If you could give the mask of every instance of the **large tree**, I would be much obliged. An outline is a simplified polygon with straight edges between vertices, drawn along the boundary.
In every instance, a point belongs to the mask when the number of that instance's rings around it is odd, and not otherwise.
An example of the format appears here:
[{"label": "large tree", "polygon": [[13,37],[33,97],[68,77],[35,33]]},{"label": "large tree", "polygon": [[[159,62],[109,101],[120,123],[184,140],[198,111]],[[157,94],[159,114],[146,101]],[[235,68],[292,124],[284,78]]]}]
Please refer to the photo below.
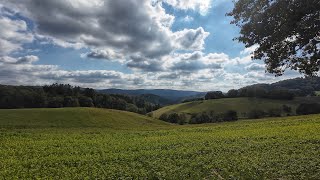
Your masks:
[{"label": "large tree", "polygon": [[234,18],[231,23],[236,25],[241,28],[240,36],[234,39],[244,43],[246,47],[251,47],[255,45],[258,45],[253,54],[253,59],[260,59],[264,61],[266,65],[266,70],[277,75],[282,75],[286,69],[291,69],[296,70],[306,75],[317,75],[320,67],[320,0],[234,0],[235,7],[228,15]]}]

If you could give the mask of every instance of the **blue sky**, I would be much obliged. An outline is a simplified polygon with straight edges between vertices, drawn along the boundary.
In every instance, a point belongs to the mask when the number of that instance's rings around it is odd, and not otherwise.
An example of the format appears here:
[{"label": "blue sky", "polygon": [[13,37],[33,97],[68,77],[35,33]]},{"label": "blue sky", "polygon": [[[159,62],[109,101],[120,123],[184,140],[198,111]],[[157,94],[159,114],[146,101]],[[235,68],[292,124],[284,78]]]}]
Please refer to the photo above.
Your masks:
[{"label": "blue sky", "polygon": [[117,1],[103,0],[86,1],[82,0],[61,0],[53,1],[27,0],[22,3],[17,0],[0,0],[0,49],[0,83],[4,84],[25,85],[40,85],[58,82],[101,89],[106,88],[121,88],[128,89],[145,88],[152,89],[156,88],[198,90],[198,91],[221,90],[225,91],[254,83],[269,83],[288,78],[297,77],[298,73],[290,72],[279,78],[264,73],[264,64],[259,60],[251,61],[250,54],[256,47],[245,48],[243,44],[231,40],[239,35],[239,28],[229,22],[233,19],[224,15],[233,9],[233,3],[228,0],[190,0],[186,1],[178,0],[121,0]]}]

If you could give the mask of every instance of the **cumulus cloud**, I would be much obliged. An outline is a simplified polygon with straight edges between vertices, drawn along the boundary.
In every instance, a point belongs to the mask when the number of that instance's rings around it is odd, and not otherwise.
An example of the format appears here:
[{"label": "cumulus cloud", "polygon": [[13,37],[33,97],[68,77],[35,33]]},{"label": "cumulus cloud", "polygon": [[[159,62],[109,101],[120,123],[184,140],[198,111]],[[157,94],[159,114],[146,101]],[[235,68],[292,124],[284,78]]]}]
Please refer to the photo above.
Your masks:
[{"label": "cumulus cloud", "polygon": [[[79,47],[83,46],[93,48],[119,50],[125,53],[125,55],[140,53],[149,58],[157,58],[168,54],[176,50],[186,50],[203,49],[204,40],[209,34],[200,27],[197,29],[186,29],[182,31],[174,32],[170,30],[171,26],[174,21],[174,16],[167,14],[160,3],[153,4],[150,0],[122,0],[112,1],[96,0],[87,2],[79,0],[71,0],[67,1],[63,0],[48,1],[38,0],[27,0],[23,1],[15,0],[5,0],[5,5],[15,10],[32,19],[37,25],[37,33],[41,36],[48,38],[54,43],[66,47],[72,47],[72,45]],[[185,5],[189,8],[192,6],[201,7],[203,3],[197,3],[189,1],[190,3],[177,2],[176,6],[181,7]]]},{"label": "cumulus cloud", "polygon": [[179,78],[181,76],[177,73],[162,73],[164,74],[160,74],[158,77],[158,79],[162,80],[163,79],[167,80],[171,80]]},{"label": "cumulus cloud", "polygon": [[9,57],[11,56],[6,56],[0,57],[0,62],[7,64],[31,64],[39,60],[40,59],[36,56],[32,55],[30,55],[26,56],[17,58]]},{"label": "cumulus cloud", "polygon": [[190,22],[194,20],[194,18],[188,15],[186,16],[181,20],[185,22]]},{"label": "cumulus cloud", "polygon": [[197,11],[202,15],[206,15],[211,7],[211,0],[162,0],[162,2],[166,3],[174,7],[179,9],[186,10],[191,9]]},{"label": "cumulus cloud", "polygon": [[[174,8],[182,10],[195,10],[204,16],[211,7],[211,0],[93,0],[89,1],[81,0],[54,0],[50,1],[38,0],[1,0],[0,9],[0,83],[5,84],[41,85],[57,82],[95,88],[136,88],[140,87],[193,89],[198,90],[226,90],[243,86],[256,82],[271,82],[280,80],[272,76],[259,73],[262,67],[256,63],[252,63],[251,57],[254,47],[248,48],[241,52],[239,57],[231,57],[223,53],[204,53],[205,39],[210,35],[202,27],[173,31],[171,27],[175,20],[174,16],[166,12],[162,5],[166,3]],[[41,65],[41,60],[36,56],[31,55],[25,56],[12,53],[23,49],[24,44],[32,42],[36,39],[41,44],[48,43],[67,48],[84,48],[89,52],[82,54],[82,57],[108,60],[112,61],[117,60],[123,65],[133,70],[126,73],[107,70],[85,70],[77,71],[65,70],[61,67],[54,65]],[[243,72],[243,67],[251,72],[237,73],[227,70],[231,67],[239,67]],[[30,30],[25,18],[31,20],[35,28]],[[14,12],[26,18],[13,17]],[[9,8],[11,12],[3,10]]]},{"label": "cumulus cloud", "polygon": [[[231,72],[227,72],[225,69],[206,68],[188,73],[185,72],[190,70],[187,65],[181,66],[175,70],[169,69],[163,71],[143,72],[131,74],[128,74],[121,72],[106,70],[76,70],[74,71],[61,69],[59,66],[51,65],[45,65],[33,64],[37,58],[32,56],[17,58],[7,56],[8,57],[0,57],[0,84],[25,85],[40,85],[54,83],[67,83],[84,87],[99,88],[143,88],[147,87],[160,88],[166,88],[183,89],[192,87],[192,89],[205,91],[212,90],[219,90],[226,91],[232,88],[237,88],[255,83],[269,83],[288,78],[298,77],[300,74],[293,73],[276,79],[274,76],[254,71],[243,74]],[[202,55],[202,58],[190,60],[185,60],[179,59],[180,63],[184,61],[193,62],[202,62],[209,55]],[[185,54],[183,57],[188,57]],[[192,54],[187,55],[191,57]],[[217,61],[215,57],[215,62]]]},{"label": "cumulus cloud", "polygon": [[118,80],[122,78],[123,74],[118,72],[113,71],[97,70],[76,71],[69,71],[57,70],[59,71],[55,71],[48,73],[43,73],[38,77],[42,78],[51,79],[55,79],[61,81],[68,81],[76,83],[85,83],[89,84],[94,83],[98,83],[105,82],[109,80]]},{"label": "cumulus cloud", "polygon": [[161,60],[153,59],[149,59],[141,55],[131,55],[126,63],[127,67],[129,67],[138,70],[149,72],[153,72],[164,71],[163,67],[162,62]]},{"label": "cumulus cloud", "polygon": [[261,71],[265,69],[265,65],[256,63],[253,63],[245,67],[246,70],[251,71]]},{"label": "cumulus cloud", "polygon": [[253,59],[252,61],[252,57],[251,55],[247,55],[242,57],[237,57],[230,59],[227,63],[227,64],[235,66],[233,65],[246,65],[252,63]]},{"label": "cumulus cloud", "polygon": [[121,60],[125,57],[121,54],[122,53],[116,52],[112,50],[104,49],[106,50],[94,50],[88,53],[84,54],[85,57],[97,59],[114,60]]},{"label": "cumulus cloud", "polygon": [[193,50],[200,50],[204,49],[204,40],[208,37],[210,33],[203,31],[205,30],[201,27],[197,29],[185,29],[181,31],[176,32],[174,35],[175,42],[178,49]]},{"label": "cumulus cloud", "polygon": [[26,56],[18,58],[17,62],[15,63],[18,64],[31,64],[39,60],[39,59],[38,57],[33,55],[28,55],[30,56]]},{"label": "cumulus cloud", "polygon": [[[0,56],[8,55],[9,54],[15,51],[20,50],[21,50],[24,43],[28,43],[32,42],[34,38],[32,34],[27,31],[27,25],[25,21],[21,20],[17,20],[11,19],[8,17],[0,16]],[[3,8],[0,8],[0,11],[4,11]]]},{"label": "cumulus cloud", "polygon": [[7,56],[4,56],[0,57],[0,62],[2,63],[9,64],[13,64],[17,62],[17,59],[12,57]]},{"label": "cumulus cloud", "polygon": [[172,71],[177,71],[181,72],[185,74],[197,72],[198,71],[207,69],[212,70],[218,70],[223,68],[224,63],[225,63],[229,60],[227,55],[226,55],[222,53],[221,54],[215,53],[210,53],[206,55],[201,52],[197,51],[191,53],[177,54],[167,57],[168,58],[165,62],[164,66],[168,69]]},{"label": "cumulus cloud", "polygon": [[33,64],[38,58],[35,56],[27,56],[19,58],[7,57],[1,57],[0,60],[0,84],[27,85],[40,85],[54,83],[56,82],[61,83],[67,83],[75,85],[80,85],[86,87],[92,87],[96,88],[103,87],[115,87],[118,85],[123,87],[124,85],[130,87],[134,86],[134,76],[125,74],[120,72],[103,70],[92,70],[72,71],[62,70],[59,66],[53,65],[39,65]]},{"label": "cumulus cloud", "polygon": [[241,50],[240,55],[249,55],[253,53],[259,46],[260,45],[253,45],[253,46],[246,48],[242,51]]}]

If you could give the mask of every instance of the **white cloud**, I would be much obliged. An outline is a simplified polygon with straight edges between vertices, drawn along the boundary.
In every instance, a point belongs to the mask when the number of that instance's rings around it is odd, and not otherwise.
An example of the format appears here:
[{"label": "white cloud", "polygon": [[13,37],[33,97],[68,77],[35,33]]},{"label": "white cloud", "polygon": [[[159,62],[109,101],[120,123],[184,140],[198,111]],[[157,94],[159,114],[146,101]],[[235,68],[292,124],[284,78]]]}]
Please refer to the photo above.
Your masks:
[{"label": "white cloud", "polygon": [[204,44],[205,44],[204,40],[208,37],[210,33],[209,32],[205,32],[203,28],[201,27],[197,29],[185,29],[181,31],[179,31],[173,34],[173,38],[176,46],[178,49],[187,50],[203,50],[204,48]]},{"label": "white cloud", "polygon": [[[32,34],[27,31],[27,26],[25,21],[21,20],[14,20],[7,17],[1,16],[0,17],[0,56],[8,55],[9,54],[15,51],[23,49],[22,48],[22,44],[32,42],[34,38]],[[3,11],[0,7],[0,12]]]},{"label": "white cloud", "polygon": [[246,70],[251,71],[263,71],[265,69],[265,65],[256,63],[253,63],[245,67]]},{"label": "white cloud", "polygon": [[[174,32],[171,27],[175,20],[174,16],[166,13],[161,3],[166,3],[178,9],[199,11],[204,16],[211,7],[211,0],[159,0],[163,2],[151,4],[149,0],[95,0],[91,1],[83,0],[56,0],[52,1],[36,0],[2,0],[0,7],[0,83],[7,84],[22,84],[26,85],[45,84],[57,82],[95,88],[144,88],[148,87],[157,88],[173,88],[201,90],[227,90],[231,88],[236,88],[258,82],[272,82],[289,77],[296,77],[297,75],[289,75],[278,78],[262,73],[262,66],[252,62],[251,54],[256,47],[251,47],[242,51],[239,57],[232,58],[223,53],[204,53],[205,39],[210,35],[201,27],[190,29],[186,29]],[[132,74],[114,71],[100,70],[67,71],[58,66],[52,65],[37,65],[33,63],[40,59],[32,55],[15,58],[11,53],[22,50],[23,44],[32,42],[35,38],[42,44],[48,43],[67,48],[88,48],[89,52],[82,55],[84,57],[111,60],[116,60],[133,70]],[[35,29],[29,30],[26,21],[9,18],[13,15],[3,9],[2,5],[32,20],[35,24]],[[227,69],[231,67],[236,67],[242,70],[246,69],[251,72],[238,72]],[[192,18],[187,16],[188,21]]]},{"label": "white cloud", "polygon": [[246,48],[242,51],[241,50],[240,55],[249,55],[253,53],[259,46],[260,45],[253,45],[253,46]]},{"label": "white cloud", "polygon": [[190,22],[194,20],[194,18],[188,15],[186,16],[181,20],[185,22]]},{"label": "white cloud", "polygon": [[13,64],[17,62],[17,59],[12,57],[7,56],[4,56],[0,57],[0,62],[3,63],[9,64]]},{"label": "white cloud", "polygon": [[155,72],[164,71],[163,67],[163,63],[161,60],[155,59],[149,59],[141,55],[137,54],[135,55],[129,56],[127,62],[125,63],[127,67],[131,68],[135,70],[149,72]]},{"label": "white cloud", "polygon": [[187,10],[189,9],[197,11],[202,15],[206,15],[211,7],[211,0],[161,0],[164,2],[178,9]]},{"label": "white cloud", "polygon": [[[177,50],[196,50],[203,49],[204,45],[204,39],[210,34],[201,27],[194,29],[186,29],[182,31],[174,32],[170,30],[175,18],[173,15],[167,14],[160,3],[152,4],[150,0],[127,0],[107,1],[97,0],[93,1],[73,0],[66,1],[64,0],[46,1],[40,0],[24,0],[23,2],[18,0],[6,0],[5,5],[31,19],[36,23],[37,27],[36,31],[39,38],[46,39],[52,43],[64,47],[73,47],[78,48],[87,47],[95,49],[109,49],[115,51],[120,51],[126,56],[138,53],[146,57],[151,59],[167,55]],[[175,4],[179,7],[195,8],[204,9],[205,3],[189,1],[190,2],[180,1]]]},{"label": "white cloud", "polygon": [[[133,74],[126,74],[121,72],[106,70],[83,70],[72,71],[62,70],[59,66],[51,65],[37,65],[33,63],[38,59],[36,56],[30,56],[15,58],[7,56],[0,58],[0,84],[25,85],[41,85],[55,83],[67,83],[84,87],[99,88],[147,88],[145,87],[159,88],[190,89],[203,91],[216,90],[226,91],[232,88],[238,88],[255,83],[270,83],[289,78],[299,77],[298,73],[290,73],[279,78],[269,74],[266,74],[260,71],[252,71],[244,74],[229,72],[222,68],[215,68],[207,66],[199,69],[193,69],[202,66],[192,66],[188,70],[188,63],[196,63],[203,64],[208,55],[202,55],[198,58],[195,52],[188,54],[176,55],[173,65],[177,67],[174,71],[172,66],[162,71],[142,72],[137,72]],[[212,62],[225,62],[221,60]],[[177,66],[176,63],[182,63]],[[221,54],[222,58],[225,55]]]},{"label": "white cloud", "polygon": [[251,55],[246,55],[248,56],[240,57],[236,57],[228,60],[227,64],[230,65],[234,66],[236,65],[240,66],[238,65],[245,65],[249,64],[253,62],[252,57]]},{"label": "white cloud", "polygon": [[116,52],[112,50],[108,49],[98,49],[94,50],[88,53],[82,55],[85,57],[97,59],[101,59],[110,60],[110,61],[115,60],[121,61],[125,58],[124,57],[120,52]]},{"label": "white cloud", "polygon": [[7,64],[31,64],[39,60],[40,59],[36,56],[32,55],[30,55],[26,56],[17,58],[15,58],[8,56],[4,56],[0,57],[0,62]]},{"label": "white cloud", "polygon": [[177,53],[170,56],[167,56],[164,60],[164,66],[167,71],[176,71],[184,75],[193,73],[205,70],[210,70],[215,71],[223,68],[223,63],[225,63],[228,59],[228,58],[225,54],[221,53],[222,54],[211,53],[206,55],[199,51],[196,51],[192,53],[185,53],[181,54]]}]

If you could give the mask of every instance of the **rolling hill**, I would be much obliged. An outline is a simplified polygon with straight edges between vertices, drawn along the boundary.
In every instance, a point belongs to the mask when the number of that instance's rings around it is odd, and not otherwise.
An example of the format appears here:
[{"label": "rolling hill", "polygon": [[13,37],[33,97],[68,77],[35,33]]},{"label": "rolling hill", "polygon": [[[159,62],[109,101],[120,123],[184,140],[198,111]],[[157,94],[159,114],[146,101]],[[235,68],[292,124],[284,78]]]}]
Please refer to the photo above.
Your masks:
[{"label": "rolling hill", "polygon": [[[164,107],[157,110],[151,113],[150,113],[153,117],[158,118],[163,114],[172,114],[170,113],[186,114],[190,119],[190,115],[196,113],[208,112],[212,111],[215,113],[223,113],[229,110],[237,111],[239,118],[246,118],[248,113],[253,110],[257,110],[266,111],[274,109],[278,109],[282,110],[282,106],[285,105],[289,106],[292,110],[291,115],[295,115],[295,112],[298,105],[302,103],[306,103],[319,102],[320,98],[318,97],[298,97],[293,100],[277,100],[258,98],[250,98],[244,97],[242,98],[228,98],[209,100],[197,101],[178,104]],[[284,116],[287,113],[282,112]]]},{"label": "rolling hill", "polygon": [[260,120],[243,120],[235,122],[195,125],[170,125],[163,122],[135,114],[121,111],[89,108],[62,108],[60,109],[40,109],[0,110],[0,179],[316,179],[320,176],[319,163],[320,115],[315,115],[264,119]]},{"label": "rolling hill", "polygon": [[82,128],[98,128],[121,129],[142,129],[159,128],[172,125],[162,121],[150,118],[146,116],[124,111],[106,109],[98,108],[57,108],[55,109],[51,108],[49,109],[24,109],[0,110],[0,128],[4,128],[8,127],[15,128]]},{"label": "rolling hill", "polygon": [[102,90],[98,90],[98,92],[108,94],[119,94],[130,95],[141,96],[152,95],[159,96],[154,98],[159,99],[164,103],[162,104],[169,104],[178,103],[183,100],[186,99],[196,97],[202,97],[206,94],[205,92],[189,91],[178,90],[162,89],[141,89],[133,90],[115,89],[106,89]]}]

